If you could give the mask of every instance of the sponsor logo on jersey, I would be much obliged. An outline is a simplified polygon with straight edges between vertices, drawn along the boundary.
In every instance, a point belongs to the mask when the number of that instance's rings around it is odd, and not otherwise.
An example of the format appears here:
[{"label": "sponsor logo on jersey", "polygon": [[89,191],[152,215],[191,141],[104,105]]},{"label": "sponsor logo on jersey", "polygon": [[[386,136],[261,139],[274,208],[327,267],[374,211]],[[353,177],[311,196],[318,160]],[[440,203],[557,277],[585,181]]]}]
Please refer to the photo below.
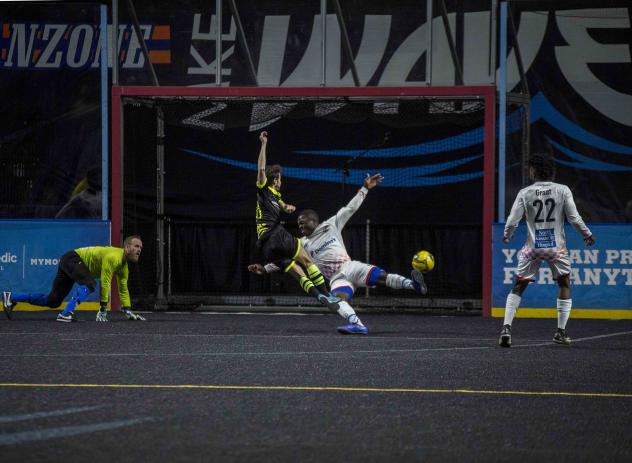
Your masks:
[{"label": "sponsor logo on jersey", "polygon": [[338,240],[334,237],[324,243],[316,249],[311,252],[312,257],[317,255],[323,251],[330,245],[337,241]]}]

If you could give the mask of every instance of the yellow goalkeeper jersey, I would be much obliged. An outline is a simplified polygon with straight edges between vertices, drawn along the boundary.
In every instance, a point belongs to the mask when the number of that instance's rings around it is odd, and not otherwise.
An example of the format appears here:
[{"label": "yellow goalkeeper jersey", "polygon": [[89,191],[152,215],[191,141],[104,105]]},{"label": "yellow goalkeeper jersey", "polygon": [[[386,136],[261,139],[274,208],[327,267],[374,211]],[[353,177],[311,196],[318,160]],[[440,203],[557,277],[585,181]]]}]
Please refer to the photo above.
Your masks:
[{"label": "yellow goalkeeper jersey", "polygon": [[124,251],[122,248],[107,246],[96,246],[80,248],[74,250],[86,265],[94,278],[100,279],[100,302],[108,302],[110,289],[114,273],[117,276],[118,290],[122,307],[131,307],[130,295],[127,284],[129,272],[127,262],[124,258]]}]

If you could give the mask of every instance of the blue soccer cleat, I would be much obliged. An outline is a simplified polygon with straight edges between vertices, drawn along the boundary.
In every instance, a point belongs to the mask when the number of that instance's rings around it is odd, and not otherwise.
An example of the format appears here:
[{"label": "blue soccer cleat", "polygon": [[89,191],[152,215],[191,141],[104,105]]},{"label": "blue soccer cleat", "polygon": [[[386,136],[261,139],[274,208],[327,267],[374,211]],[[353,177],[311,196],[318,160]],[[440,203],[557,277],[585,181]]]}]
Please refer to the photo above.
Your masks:
[{"label": "blue soccer cleat", "polygon": [[337,327],[337,331],[342,334],[361,334],[365,335],[368,334],[368,329],[366,326],[358,324],[350,324],[346,325]]}]

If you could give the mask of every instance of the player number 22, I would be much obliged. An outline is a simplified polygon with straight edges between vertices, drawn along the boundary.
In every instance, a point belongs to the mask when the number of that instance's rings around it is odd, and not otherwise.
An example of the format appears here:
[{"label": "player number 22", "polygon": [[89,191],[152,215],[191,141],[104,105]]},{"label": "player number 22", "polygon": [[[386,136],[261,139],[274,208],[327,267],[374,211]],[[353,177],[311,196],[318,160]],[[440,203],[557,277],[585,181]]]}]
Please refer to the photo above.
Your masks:
[{"label": "player number 22", "polygon": [[[555,199],[549,198],[544,201],[538,199],[533,201],[533,206],[537,208],[536,216],[535,217],[534,222],[538,223],[545,222],[551,222],[556,220],[552,217],[555,207]],[[541,218],[544,206],[545,206],[548,211],[545,219]]]}]

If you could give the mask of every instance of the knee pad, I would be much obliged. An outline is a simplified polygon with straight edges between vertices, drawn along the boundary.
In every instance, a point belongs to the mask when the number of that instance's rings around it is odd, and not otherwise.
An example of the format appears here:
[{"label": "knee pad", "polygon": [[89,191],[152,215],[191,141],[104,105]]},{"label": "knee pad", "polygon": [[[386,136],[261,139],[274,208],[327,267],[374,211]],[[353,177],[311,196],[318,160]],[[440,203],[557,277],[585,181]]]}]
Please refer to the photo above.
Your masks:
[{"label": "knee pad", "polygon": [[373,267],[370,271],[366,281],[367,286],[372,287],[377,285],[381,275],[387,273],[382,269],[378,267]]},{"label": "knee pad", "polygon": [[342,286],[336,288],[331,291],[333,294],[337,293],[341,293],[346,294],[349,302],[352,298],[354,292],[352,288],[348,286]]}]

